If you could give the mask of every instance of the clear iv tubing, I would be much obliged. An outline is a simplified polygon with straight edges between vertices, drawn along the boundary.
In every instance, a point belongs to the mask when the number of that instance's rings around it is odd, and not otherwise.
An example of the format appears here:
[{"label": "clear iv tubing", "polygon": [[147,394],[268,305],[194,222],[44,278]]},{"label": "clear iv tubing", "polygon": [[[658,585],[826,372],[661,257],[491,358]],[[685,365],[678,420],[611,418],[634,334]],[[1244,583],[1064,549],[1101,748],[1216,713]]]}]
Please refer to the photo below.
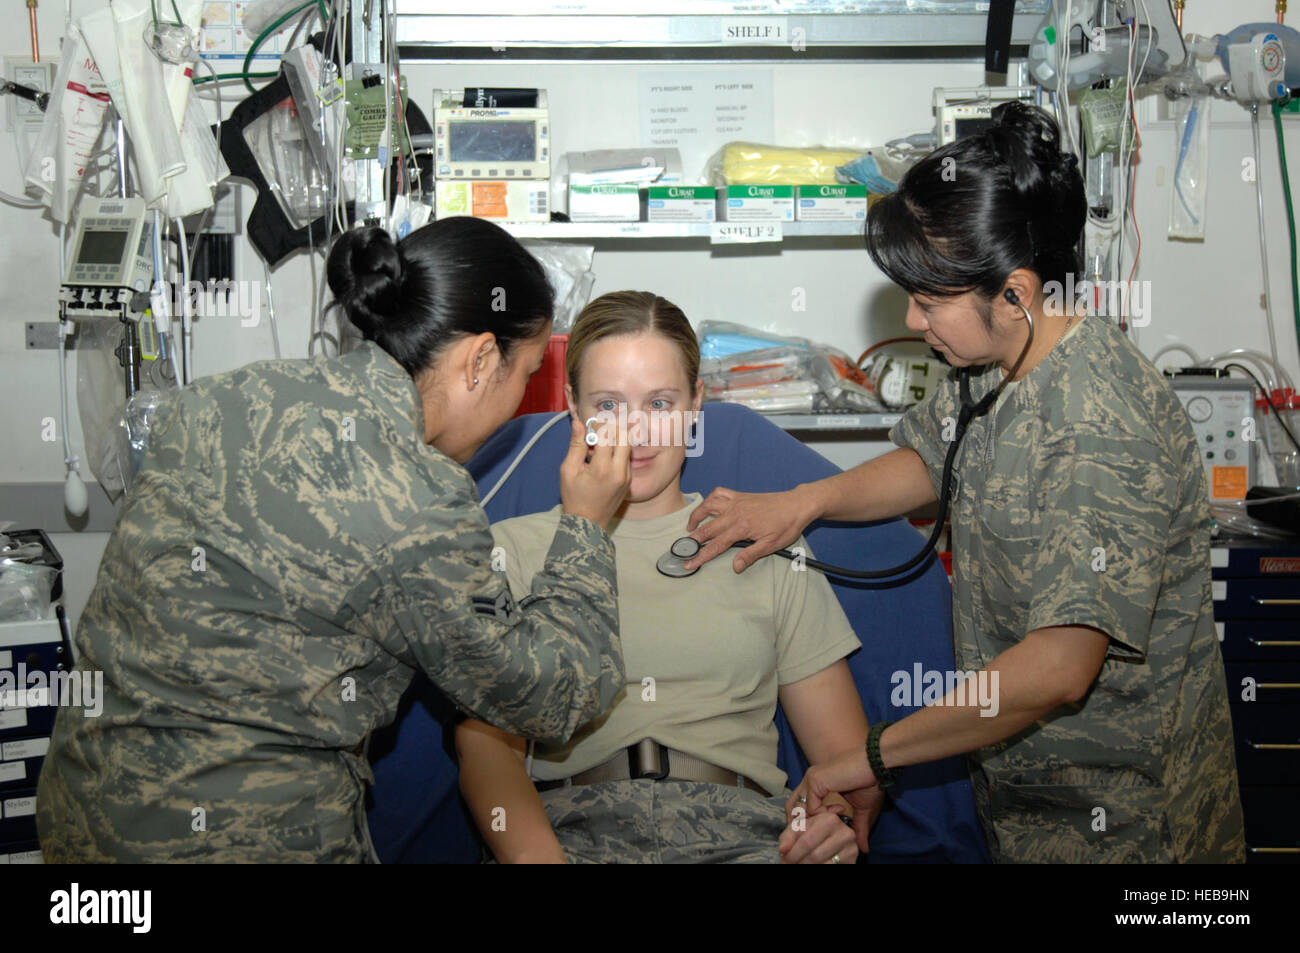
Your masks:
[{"label": "clear iv tubing", "polygon": [[266,283],[266,292],[270,327],[272,338],[274,356],[277,360],[281,358],[281,352],[272,293],[271,278],[269,267],[264,259],[263,261],[264,275]]},{"label": "clear iv tubing", "polygon": [[1274,326],[1264,221],[1264,205],[1260,164],[1260,141],[1258,107],[1257,103],[1251,106],[1255,177],[1255,182],[1257,197],[1259,234],[1262,274],[1268,336],[1270,344],[1269,352],[1274,366],[1279,367],[1278,354]]},{"label": "clear iv tubing", "polygon": [[181,326],[180,347],[173,350],[179,352],[182,366],[178,375],[181,387],[187,384],[192,380],[191,364],[192,348],[189,283],[190,279],[190,262],[186,236],[181,218],[175,220],[181,264],[180,322]]}]

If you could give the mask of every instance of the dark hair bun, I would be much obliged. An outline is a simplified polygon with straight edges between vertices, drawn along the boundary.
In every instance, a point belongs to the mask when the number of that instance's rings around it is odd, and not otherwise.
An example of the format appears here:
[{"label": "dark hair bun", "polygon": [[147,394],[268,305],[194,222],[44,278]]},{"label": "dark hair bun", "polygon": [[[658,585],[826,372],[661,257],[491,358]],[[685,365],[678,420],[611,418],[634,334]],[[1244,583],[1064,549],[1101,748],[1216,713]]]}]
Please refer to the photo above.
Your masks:
[{"label": "dark hair bun", "polygon": [[1009,101],[992,110],[993,124],[987,131],[990,144],[1009,169],[1013,186],[1021,198],[1036,244],[1044,243],[1045,232],[1068,236],[1071,242],[1083,226],[1086,215],[1086,202],[1080,200],[1082,193],[1082,181],[1075,154],[1061,151],[1061,132],[1056,120],[1042,109],[1020,101]]},{"label": "dark hair bun", "polygon": [[336,300],[353,324],[370,340],[382,329],[394,331],[402,319],[402,291],[405,268],[401,251],[387,231],[380,227],[373,226],[347,231],[337,239],[327,261],[327,280]]},{"label": "dark hair bun", "polygon": [[1072,166],[1060,147],[1060,130],[1054,119],[1040,109],[1019,101],[1010,101],[995,108],[992,113],[992,123],[987,132],[991,145],[1011,170],[1017,187],[1028,198],[1036,198],[1035,193],[1043,189],[1054,190],[1059,184],[1059,177]]}]

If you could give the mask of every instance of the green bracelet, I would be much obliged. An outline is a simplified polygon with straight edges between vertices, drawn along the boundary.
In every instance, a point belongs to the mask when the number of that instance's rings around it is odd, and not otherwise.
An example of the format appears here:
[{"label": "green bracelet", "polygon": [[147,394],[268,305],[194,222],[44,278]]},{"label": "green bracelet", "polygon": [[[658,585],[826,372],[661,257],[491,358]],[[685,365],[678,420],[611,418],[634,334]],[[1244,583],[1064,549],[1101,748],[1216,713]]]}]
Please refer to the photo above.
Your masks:
[{"label": "green bracelet", "polygon": [[894,723],[885,721],[879,721],[871,726],[866,744],[866,752],[869,764],[881,789],[888,789],[897,783],[901,769],[891,770],[884,765],[880,751],[880,739],[885,729]]}]

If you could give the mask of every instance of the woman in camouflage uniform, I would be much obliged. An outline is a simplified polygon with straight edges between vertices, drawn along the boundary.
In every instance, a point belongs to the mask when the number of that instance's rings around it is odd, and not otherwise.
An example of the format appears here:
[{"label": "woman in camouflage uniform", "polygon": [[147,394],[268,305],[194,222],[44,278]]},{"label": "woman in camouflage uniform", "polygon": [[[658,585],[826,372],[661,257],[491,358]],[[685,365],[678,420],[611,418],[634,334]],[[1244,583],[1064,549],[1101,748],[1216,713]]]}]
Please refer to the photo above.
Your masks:
[{"label": "woman in camouflage uniform", "polygon": [[[967,751],[976,803],[996,861],[1222,862],[1243,860],[1244,840],[1225,681],[1212,614],[1207,493],[1198,446],[1181,406],[1158,372],[1115,325],[1061,294],[1079,272],[1077,246],[1088,209],[1075,156],[1061,154],[1057,124],[1039,109],[1011,102],[997,108],[990,128],[932,153],[905,174],[897,192],[875,204],[867,219],[867,247],[878,266],[910,295],[907,323],[956,368],[971,367],[972,404],[1009,382],[985,415],[974,417],[957,457],[953,509],[954,646],[957,672],[978,672],[982,693],[946,681],[921,710],[895,723],[874,724],[865,749],[812,768],[797,794],[814,812],[827,792],[878,788],[907,766]],[[719,489],[691,517],[706,545],[693,563],[717,556],[738,538],[757,540],[733,559],[738,571],[790,541],[813,519],[872,520],[908,513],[936,500],[960,408],[956,371],[935,393],[908,412],[890,435],[901,448],[827,480],[761,498]]]},{"label": "woman in camouflage uniform", "polygon": [[373,858],[363,810],[369,733],[393,719],[400,696],[418,669],[467,712],[520,733],[562,742],[623,690],[612,547],[604,529],[629,485],[628,447],[597,447],[588,463],[581,425],[562,468],[563,511],[545,563],[526,598],[515,603],[503,576],[491,570],[492,537],[472,480],[460,464],[514,412],[549,340],[553,295],[541,267],[508,233],[484,221],[456,218],[430,224],[397,243],[377,227],[342,234],[328,258],[328,284],[365,343],[343,357],[259,363],[193,383],[160,408],[148,451],[111,537],[77,634],[78,669],[104,672],[104,712],[93,720],[68,707],[59,711],[38,792],[38,827],[48,861],[361,861]]}]

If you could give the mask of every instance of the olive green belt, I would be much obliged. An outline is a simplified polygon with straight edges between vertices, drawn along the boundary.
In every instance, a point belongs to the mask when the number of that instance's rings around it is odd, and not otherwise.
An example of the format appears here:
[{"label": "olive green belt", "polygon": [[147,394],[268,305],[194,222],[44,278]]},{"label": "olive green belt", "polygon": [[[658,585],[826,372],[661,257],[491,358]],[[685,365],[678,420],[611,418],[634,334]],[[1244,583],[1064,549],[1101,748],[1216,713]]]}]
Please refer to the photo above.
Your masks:
[{"label": "olive green belt", "polygon": [[655,742],[651,739],[646,739],[621,751],[605,762],[568,778],[534,782],[540,792],[564,786],[596,784],[610,781],[648,779],[655,780],[687,780],[748,788],[765,797],[770,796],[764,788],[745,776]]}]

